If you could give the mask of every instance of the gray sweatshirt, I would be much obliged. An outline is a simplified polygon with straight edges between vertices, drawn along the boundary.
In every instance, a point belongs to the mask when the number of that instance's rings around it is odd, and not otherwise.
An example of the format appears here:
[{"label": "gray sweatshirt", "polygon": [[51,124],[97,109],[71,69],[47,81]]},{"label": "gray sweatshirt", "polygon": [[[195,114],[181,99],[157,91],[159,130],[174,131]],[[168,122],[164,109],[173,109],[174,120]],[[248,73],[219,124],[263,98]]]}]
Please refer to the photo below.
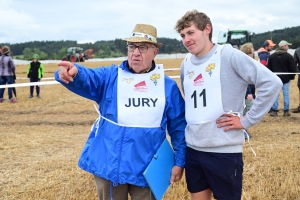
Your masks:
[{"label": "gray sweatshirt", "polygon": [[[238,112],[242,115],[244,104],[244,97],[248,84],[254,84],[256,88],[257,92],[255,101],[253,105],[246,115],[240,118],[240,122],[245,129],[247,129],[259,122],[270,109],[278,95],[282,87],[282,83],[280,79],[262,64],[240,51],[234,48],[230,45],[225,45],[221,52],[221,57],[220,80],[221,85],[222,101],[224,112]],[[222,131],[226,128],[218,128],[215,120],[207,123],[199,124],[188,124],[186,128],[185,135],[187,146],[199,151],[225,153],[241,153],[243,149],[243,145],[245,140],[242,129],[234,129],[226,132]],[[218,45],[216,44],[208,53],[201,57],[192,56],[191,61],[193,65],[200,65],[207,61],[214,53]],[[181,82],[183,90],[184,72],[184,60],[181,65]]]}]

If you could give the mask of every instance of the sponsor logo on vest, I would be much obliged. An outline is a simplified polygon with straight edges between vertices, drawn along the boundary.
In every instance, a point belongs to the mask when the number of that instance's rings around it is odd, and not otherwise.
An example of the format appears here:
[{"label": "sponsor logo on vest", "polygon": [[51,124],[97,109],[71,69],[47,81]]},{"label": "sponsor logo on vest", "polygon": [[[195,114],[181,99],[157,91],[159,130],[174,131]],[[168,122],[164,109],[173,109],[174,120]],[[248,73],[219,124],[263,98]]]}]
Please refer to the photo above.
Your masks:
[{"label": "sponsor logo on vest", "polygon": [[146,92],[148,89],[147,85],[146,87],[146,82],[144,81],[142,81],[134,85],[134,90],[137,91],[142,92]]},{"label": "sponsor logo on vest", "polygon": [[134,78],[123,78],[122,82],[123,81],[124,81],[128,84],[130,84],[133,80],[134,82]]},{"label": "sponsor logo on vest", "polygon": [[208,65],[206,69],[206,73],[207,71],[211,77],[212,73],[212,70],[215,69],[215,63],[212,63]]},{"label": "sponsor logo on vest", "polygon": [[202,86],[204,81],[201,72],[194,80],[194,86]]},{"label": "sponsor logo on vest", "polygon": [[129,98],[128,100],[128,104],[125,104],[126,107],[132,107],[130,106],[137,107],[156,107],[156,103],[158,99],[156,98],[157,99],[147,98]]},{"label": "sponsor logo on vest", "polygon": [[189,72],[188,70],[186,75],[190,78],[188,79],[192,79],[193,78],[195,74],[194,71]]},{"label": "sponsor logo on vest", "polygon": [[151,82],[152,80],[155,85],[156,86],[158,82],[157,80],[160,79],[160,74],[158,73],[153,74],[150,78]]}]

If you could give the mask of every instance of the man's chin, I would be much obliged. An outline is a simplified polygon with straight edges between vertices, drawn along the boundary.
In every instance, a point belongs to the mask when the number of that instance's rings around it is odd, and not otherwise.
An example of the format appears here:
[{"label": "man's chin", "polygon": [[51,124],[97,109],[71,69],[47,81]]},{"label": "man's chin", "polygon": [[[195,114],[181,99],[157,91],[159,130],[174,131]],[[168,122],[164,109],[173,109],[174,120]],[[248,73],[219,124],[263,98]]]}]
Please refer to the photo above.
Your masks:
[{"label": "man's chin", "polygon": [[136,73],[140,73],[138,72],[142,71],[142,67],[139,65],[132,64],[131,67]]},{"label": "man's chin", "polygon": [[187,49],[189,53],[193,54],[196,53],[195,50],[196,49],[192,47],[188,47],[185,49]]}]

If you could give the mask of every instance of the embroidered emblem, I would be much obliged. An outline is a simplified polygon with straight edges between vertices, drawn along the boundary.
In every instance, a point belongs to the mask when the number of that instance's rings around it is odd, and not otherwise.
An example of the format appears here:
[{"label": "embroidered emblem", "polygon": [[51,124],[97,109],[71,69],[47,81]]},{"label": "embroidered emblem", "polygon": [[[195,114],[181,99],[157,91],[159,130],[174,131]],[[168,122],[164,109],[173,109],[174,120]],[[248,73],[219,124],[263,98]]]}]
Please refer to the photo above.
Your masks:
[{"label": "embroidered emblem", "polygon": [[128,85],[129,84],[133,81],[134,81],[134,78],[127,78],[129,79],[125,78],[121,81],[125,81]]},{"label": "embroidered emblem", "polygon": [[194,71],[189,72],[188,70],[186,75],[191,79],[193,78],[195,74]]},{"label": "embroidered emblem", "polygon": [[215,67],[215,63],[212,63],[208,65],[206,69],[206,73],[207,71],[211,77],[212,74],[212,71]]},{"label": "embroidered emblem", "polygon": [[134,90],[137,91],[141,92],[145,92],[149,89],[148,88],[145,81],[142,81],[134,85]]},{"label": "embroidered emblem", "polygon": [[152,80],[156,87],[157,83],[157,80],[160,79],[160,74],[158,73],[153,74],[150,78],[151,82]]},{"label": "embroidered emblem", "polygon": [[202,86],[204,82],[204,80],[202,74],[199,74],[194,80],[194,86]]}]

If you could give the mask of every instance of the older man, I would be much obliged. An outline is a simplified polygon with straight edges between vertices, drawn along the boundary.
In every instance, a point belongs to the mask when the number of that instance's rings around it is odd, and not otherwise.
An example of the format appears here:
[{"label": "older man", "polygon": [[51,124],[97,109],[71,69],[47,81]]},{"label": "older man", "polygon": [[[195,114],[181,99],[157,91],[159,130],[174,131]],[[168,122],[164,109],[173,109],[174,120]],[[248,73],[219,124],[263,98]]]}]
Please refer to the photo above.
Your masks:
[{"label": "older man", "polygon": [[166,129],[170,135],[175,154],[175,165],[172,170],[170,181],[172,183],[181,179],[185,162],[186,145],[184,135],[186,124],[184,108],[184,102],[179,89],[175,81],[164,75],[163,66],[155,64],[154,59],[163,44],[157,42],[157,32],[155,27],[145,24],[137,24],[127,41],[128,57],[120,66],[113,65],[106,67],[91,69],[65,61],[58,63],[60,68],[55,74],[55,78],[71,91],[79,95],[94,101],[99,104],[100,115],[93,126],[89,137],[79,160],[79,167],[94,175],[99,199],[127,199],[129,193],[132,200],[143,200],[150,199],[151,192],[143,175],[144,171],[166,137]]},{"label": "older man", "polygon": [[[282,40],[279,44],[279,48],[277,48],[275,52],[269,57],[269,61],[267,65],[267,66],[272,72],[295,73],[296,71],[296,64],[292,55],[291,55],[286,51],[289,49],[289,45],[293,45],[284,40]],[[282,88],[284,100],[284,112],[283,116],[285,117],[289,117],[290,116],[289,109],[289,104],[290,100],[289,96],[290,84],[290,80],[294,79],[295,75],[296,74],[290,74],[286,75],[280,74],[278,76],[281,80],[283,84]],[[278,104],[279,94],[273,105],[271,109],[270,116],[275,117],[279,116],[278,115]]]}]

